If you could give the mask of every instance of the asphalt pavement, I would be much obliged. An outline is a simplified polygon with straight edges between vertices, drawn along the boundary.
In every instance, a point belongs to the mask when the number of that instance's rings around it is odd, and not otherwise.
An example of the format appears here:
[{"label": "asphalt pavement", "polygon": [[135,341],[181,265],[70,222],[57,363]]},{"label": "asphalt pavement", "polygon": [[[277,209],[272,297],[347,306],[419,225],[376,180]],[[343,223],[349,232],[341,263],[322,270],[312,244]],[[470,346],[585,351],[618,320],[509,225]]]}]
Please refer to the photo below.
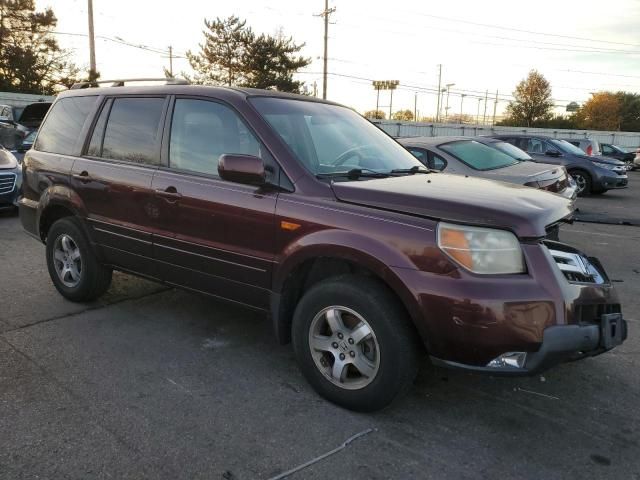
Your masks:
[{"label": "asphalt pavement", "polygon": [[[562,227],[561,239],[599,257],[619,289],[631,336],[622,347],[598,357],[556,367],[541,376],[519,379],[493,378],[425,367],[410,394],[390,409],[376,414],[356,414],[325,402],[310,389],[298,370],[290,347],[277,345],[267,320],[255,312],[118,273],[107,296],[92,304],[73,304],[62,299],[51,285],[44,262],[44,246],[22,233],[17,217],[0,215],[0,479],[270,479],[334,450],[355,434],[368,431],[335,453],[286,477],[294,479],[394,479],[423,478],[452,479],[565,479],[640,478],[640,227],[576,222]],[[607,208],[624,195],[625,209],[638,207],[640,188],[578,201],[581,208]]]}]

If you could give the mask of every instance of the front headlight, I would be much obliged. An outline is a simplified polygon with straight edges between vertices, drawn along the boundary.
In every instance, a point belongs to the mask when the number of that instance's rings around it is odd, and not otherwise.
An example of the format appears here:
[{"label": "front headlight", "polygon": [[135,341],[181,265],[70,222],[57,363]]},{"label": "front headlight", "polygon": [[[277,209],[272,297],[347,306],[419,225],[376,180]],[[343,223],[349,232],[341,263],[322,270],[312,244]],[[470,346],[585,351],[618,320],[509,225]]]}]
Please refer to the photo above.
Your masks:
[{"label": "front headlight", "polygon": [[441,250],[457,263],[474,273],[481,274],[507,274],[522,273],[526,272],[522,251],[518,240],[515,235],[508,231],[495,229],[451,224],[441,222],[438,226],[438,245]]},{"label": "front headlight", "polygon": [[621,167],[617,165],[610,164],[597,162],[594,161],[593,163],[597,166],[608,170],[619,170]]}]

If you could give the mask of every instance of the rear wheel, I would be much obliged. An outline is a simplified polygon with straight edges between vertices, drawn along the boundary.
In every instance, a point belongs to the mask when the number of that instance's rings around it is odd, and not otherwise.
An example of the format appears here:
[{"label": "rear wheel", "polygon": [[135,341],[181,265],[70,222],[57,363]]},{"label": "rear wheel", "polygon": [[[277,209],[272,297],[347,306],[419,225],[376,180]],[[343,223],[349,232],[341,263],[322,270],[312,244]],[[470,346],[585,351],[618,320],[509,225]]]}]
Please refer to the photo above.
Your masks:
[{"label": "rear wheel", "polygon": [[374,411],[385,407],[410,387],[417,373],[419,347],[416,336],[404,310],[388,289],[376,280],[364,276],[346,275],[321,282],[304,294],[295,311],[292,328],[292,334],[295,353],[303,374],[316,391],[328,400],[347,408],[360,411]]},{"label": "rear wheel", "polygon": [[579,170],[574,170],[569,172],[573,179],[575,180],[577,188],[577,196],[583,196],[591,194],[592,186],[591,176],[587,173]]},{"label": "rear wheel", "polygon": [[112,270],[99,263],[77,220],[71,217],[66,217],[55,222],[51,227],[47,235],[46,250],[47,267],[51,278],[57,290],[66,298],[72,301],[81,302],[94,300],[106,292],[110,285],[112,277]]}]

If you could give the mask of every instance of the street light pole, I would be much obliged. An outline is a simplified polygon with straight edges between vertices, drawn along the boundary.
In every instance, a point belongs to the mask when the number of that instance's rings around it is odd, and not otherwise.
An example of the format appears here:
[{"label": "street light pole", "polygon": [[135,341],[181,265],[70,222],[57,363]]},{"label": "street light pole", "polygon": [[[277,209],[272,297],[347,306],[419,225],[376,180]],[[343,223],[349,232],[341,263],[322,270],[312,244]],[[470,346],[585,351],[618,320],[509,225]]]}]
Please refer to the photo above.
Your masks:
[{"label": "street light pole", "polygon": [[480,105],[482,101],[482,97],[478,98],[477,112],[476,121],[476,125],[479,125],[479,119]]},{"label": "street light pole", "polygon": [[446,90],[447,94],[445,112],[445,123],[446,123],[448,118],[449,102],[450,87],[454,86],[455,84],[456,83],[451,83],[446,85]]},{"label": "street light pole", "polygon": [[467,95],[465,94],[461,94],[461,100],[460,111],[460,115],[459,120],[461,124],[463,123],[462,119],[463,111],[463,105],[464,97]]},{"label": "street light pole", "polygon": [[435,121],[437,124],[439,120],[440,108],[440,104],[441,86],[442,68],[442,64],[437,65],[439,69],[438,82],[438,90],[437,107],[435,119]]}]

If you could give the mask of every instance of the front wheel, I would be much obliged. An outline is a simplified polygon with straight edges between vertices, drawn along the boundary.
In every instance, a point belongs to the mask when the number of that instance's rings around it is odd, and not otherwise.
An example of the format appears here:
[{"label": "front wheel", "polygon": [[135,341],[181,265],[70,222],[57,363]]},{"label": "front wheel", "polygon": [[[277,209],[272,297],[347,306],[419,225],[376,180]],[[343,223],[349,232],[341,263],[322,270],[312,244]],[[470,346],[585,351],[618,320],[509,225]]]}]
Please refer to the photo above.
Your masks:
[{"label": "front wheel", "polygon": [[577,188],[577,196],[585,196],[591,194],[592,185],[591,178],[588,174],[582,171],[575,170],[569,172],[573,179],[575,180]]},{"label": "front wheel", "polygon": [[47,267],[54,285],[61,295],[74,302],[82,302],[94,300],[106,292],[110,285],[112,277],[112,270],[99,263],[77,220],[70,217],[65,217],[55,222],[51,227],[47,235],[46,248]]},{"label": "front wheel", "polygon": [[292,328],[292,335],[295,353],[303,374],[317,392],[330,401],[346,408],[359,411],[374,411],[385,407],[409,388],[416,377],[419,347],[416,336],[405,311],[389,290],[378,281],[364,276],[347,275],[326,280],[316,285],[304,294],[295,311]]}]

